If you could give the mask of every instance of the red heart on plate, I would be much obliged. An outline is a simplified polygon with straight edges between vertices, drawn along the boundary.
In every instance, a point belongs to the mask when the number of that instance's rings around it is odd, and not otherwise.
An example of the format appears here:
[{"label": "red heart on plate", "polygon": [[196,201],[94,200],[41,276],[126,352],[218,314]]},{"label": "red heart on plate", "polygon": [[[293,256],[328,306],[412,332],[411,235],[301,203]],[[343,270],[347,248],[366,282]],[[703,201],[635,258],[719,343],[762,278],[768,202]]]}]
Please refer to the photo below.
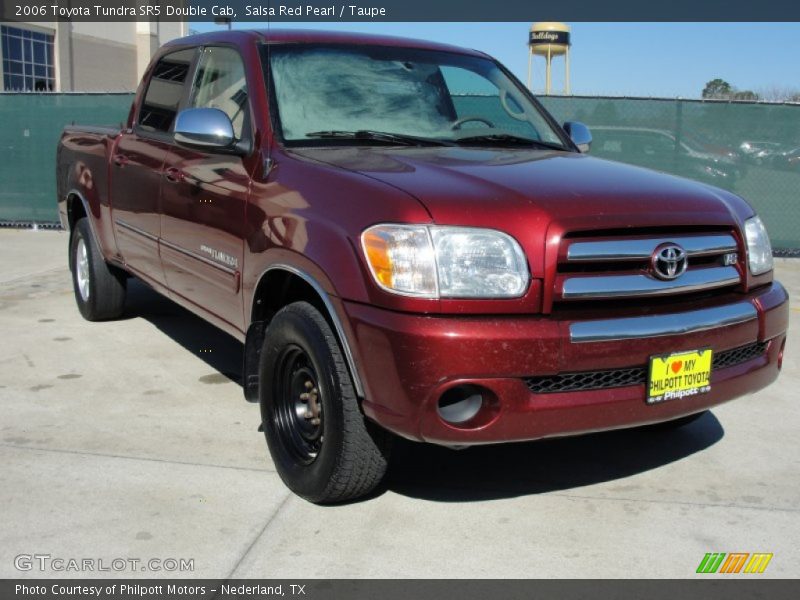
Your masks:
[{"label": "red heart on plate", "polygon": [[676,373],[680,371],[682,366],[682,361],[676,361],[671,364],[671,368],[674,373]]}]

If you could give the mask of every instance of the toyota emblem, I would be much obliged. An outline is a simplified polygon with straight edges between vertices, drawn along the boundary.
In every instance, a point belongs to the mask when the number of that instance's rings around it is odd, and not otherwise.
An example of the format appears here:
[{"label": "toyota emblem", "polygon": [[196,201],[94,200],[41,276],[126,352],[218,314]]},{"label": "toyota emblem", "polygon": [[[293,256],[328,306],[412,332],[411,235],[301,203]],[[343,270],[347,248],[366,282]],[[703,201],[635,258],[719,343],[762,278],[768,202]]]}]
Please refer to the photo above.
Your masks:
[{"label": "toyota emblem", "polygon": [[655,276],[663,280],[673,280],[682,275],[687,270],[688,262],[686,251],[680,246],[676,244],[664,244],[657,247],[653,253],[651,258],[652,268]]}]

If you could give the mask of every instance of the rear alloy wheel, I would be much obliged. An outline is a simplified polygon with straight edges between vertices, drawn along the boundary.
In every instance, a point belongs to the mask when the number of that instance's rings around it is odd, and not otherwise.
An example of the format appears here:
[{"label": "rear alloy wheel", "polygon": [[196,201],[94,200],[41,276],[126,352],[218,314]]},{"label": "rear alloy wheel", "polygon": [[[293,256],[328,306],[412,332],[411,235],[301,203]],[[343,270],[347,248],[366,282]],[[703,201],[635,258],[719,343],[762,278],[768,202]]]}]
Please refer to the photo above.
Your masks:
[{"label": "rear alloy wheel", "polygon": [[81,300],[85,303],[89,300],[89,262],[88,253],[85,240],[82,238],[77,240],[76,255],[75,259],[76,263],[75,266],[76,271],[75,276],[78,289]]},{"label": "rear alloy wheel", "polygon": [[120,317],[124,310],[127,282],[125,273],[106,263],[95,241],[87,219],[82,217],[74,226],[70,244],[70,265],[72,273],[74,294],[79,310],[84,318],[90,321],[113,319]]},{"label": "rear alloy wheel", "polygon": [[326,503],[346,501],[368,494],[380,483],[386,471],[391,438],[388,433],[366,420],[360,409],[352,381],[336,337],[322,314],[307,302],[296,302],[280,310],[271,321],[266,333],[259,366],[261,415],[263,427],[270,453],[280,477],[292,491],[311,502]]}]

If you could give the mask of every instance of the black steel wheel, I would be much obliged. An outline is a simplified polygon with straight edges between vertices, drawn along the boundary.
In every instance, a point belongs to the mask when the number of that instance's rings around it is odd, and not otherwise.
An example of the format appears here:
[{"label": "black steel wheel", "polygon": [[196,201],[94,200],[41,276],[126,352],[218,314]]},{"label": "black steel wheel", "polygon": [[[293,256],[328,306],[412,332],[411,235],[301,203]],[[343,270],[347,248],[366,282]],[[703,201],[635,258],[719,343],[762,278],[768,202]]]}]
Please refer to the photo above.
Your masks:
[{"label": "black steel wheel", "polygon": [[309,356],[298,346],[288,345],[280,357],[275,379],[272,383],[275,388],[275,429],[288,452],[300,463],[309,464],[315,460],[319,454],[324,438],[324,418],[320,393],[319,378]]},{"label": "black steel wheel", "polygon": [[330,326],[321,313],[308,302],[296,302],[281,309],[272,320],[267,329],[259,363],[259,388],[262,424],[270,454],[281,478],[292,491],[312,502],[325,503],[346,501],[368,494],[380,483],[386,471],[391,440],[390,434],[367,420],[361,411],[351,377],[337,339]]}]

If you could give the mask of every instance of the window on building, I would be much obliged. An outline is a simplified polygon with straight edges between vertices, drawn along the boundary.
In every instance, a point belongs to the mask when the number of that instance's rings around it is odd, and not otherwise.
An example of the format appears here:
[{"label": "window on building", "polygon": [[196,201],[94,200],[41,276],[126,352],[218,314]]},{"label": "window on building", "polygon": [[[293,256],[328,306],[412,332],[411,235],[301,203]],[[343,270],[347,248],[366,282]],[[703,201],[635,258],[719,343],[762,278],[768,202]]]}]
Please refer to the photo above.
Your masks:
[{"label": "window on building", "polygon": [[7,91],[21,91],[46,92],[55,90],[54,58],[53,49],[54,35],[3,25],[0,28],[0,35],[2,39],[3,75],[3,88]]}]

